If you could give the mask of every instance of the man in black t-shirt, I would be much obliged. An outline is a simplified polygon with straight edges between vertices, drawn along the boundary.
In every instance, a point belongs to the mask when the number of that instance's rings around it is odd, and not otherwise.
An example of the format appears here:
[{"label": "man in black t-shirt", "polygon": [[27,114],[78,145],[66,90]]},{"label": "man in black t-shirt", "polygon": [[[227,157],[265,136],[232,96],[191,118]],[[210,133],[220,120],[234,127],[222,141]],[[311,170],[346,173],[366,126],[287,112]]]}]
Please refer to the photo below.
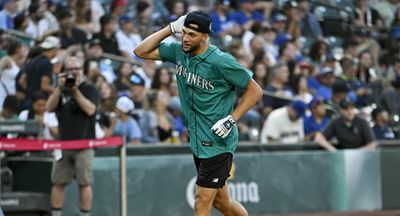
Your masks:
[{"label": "man in black t-shirt", "polygon": [[[353,104],[349,100],[345,99],[339,103],[341,116],[337,118],[332,121],[322,133],[317,133],[314,140],[315,142],[325,149],[329,151],[336,151],[336,149],[352,149],[356,148],[373,149],[376,147],[375,137],[373,132],[366,120],[356,115],[355,113]],[[336,137],[338,141],[338,146],[333,146],[328,140]]]},{"label": "man in black t-shirt", "polygon": [[[46,106],[47,110],[51,112],[55,111],[59,122],[59,140],[85,139],[90,139],[95,138],[95,121],[96,111],[99,104],[99,94],[93,85],[85,80],[83,73],[82,62],[78,59],[74,57],[65,62],[65,72],[60,74],[58,78],[58,85],[47,102]],[[82,150],[73,150],[63,151],[61,157],[56,157],[56,161],[53,166],[52,177],[53,186],[52,191],[51,202],[53,210],[53,216],[61,216],[62,209],[65,185],[68,184],[75,178],[79,186],[81,215],[88,216],[91,208],[92,196],[92,191],[91,184],[93,180],[92,169],[92,163],[94,155],[93,149],[84,149]]]},{"label": "man in black t-shirt", "polygon": [[[118,43],[116,36],[116,31],[117,23],[110,14],[104,14],[100,19],[101,27],[101,31],[93,35],[94,40],[95,39],[99,39],[100,40],[100,44],[103,49],[104,52],[116,55],[123,55],[123,53],[119,50]],[[131,56],[126,56],[129,57]]]},{"label": "man in black t-shirt", "polygon": [[60,47],[60,42],[58,38],[53,36],[49,36],[38,46],[43,50],[42,53],[34,58],[26,65],[25,72],[20,79],[20,83],[26,86],[26,89],[28,100],[30,99],[30,94],[34,92],[41,91],[45,91],[48,95],[52,93],[54,89],[52,85],[53,65],[50,60],[57,56],[58,50]]}]

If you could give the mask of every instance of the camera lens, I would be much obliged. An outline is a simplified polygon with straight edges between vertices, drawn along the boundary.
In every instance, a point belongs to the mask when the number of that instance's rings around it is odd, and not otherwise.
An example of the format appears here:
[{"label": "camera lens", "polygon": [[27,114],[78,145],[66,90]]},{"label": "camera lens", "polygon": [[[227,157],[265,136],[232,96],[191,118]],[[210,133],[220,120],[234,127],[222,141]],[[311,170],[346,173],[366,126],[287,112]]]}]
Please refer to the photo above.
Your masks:
[{"label": "camera lens", "polygon": [[65,86],[69,88],[70,88],[75,85],[76,79],[76,75],[73,73],[67,73],[66,77]]}]

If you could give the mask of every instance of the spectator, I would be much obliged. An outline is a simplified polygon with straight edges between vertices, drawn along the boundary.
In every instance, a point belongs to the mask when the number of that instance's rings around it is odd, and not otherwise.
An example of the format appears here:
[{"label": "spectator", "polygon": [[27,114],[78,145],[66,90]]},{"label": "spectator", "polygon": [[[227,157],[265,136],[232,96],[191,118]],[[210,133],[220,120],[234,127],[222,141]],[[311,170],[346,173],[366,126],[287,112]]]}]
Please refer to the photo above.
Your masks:
[{"label": "spectator", "polygon": [[291,104],[281,108],[272,111],[266,120],[263,127],[260,135],[261,143],[266,144],[276,143],[291,144],[302,142],[304,139],[303,118],[307,109],[307,105],[303,102],[299,100],[294,100]]},{"label": "spectator", "polygon": [[274,41],[275,45],[280,46],[285,43],[291,39],[291,36],[286,32],[287,22],[287,17],[284,15],[280,13],[275,13],[272,17],[272,27],[276,30],[277,36],[276,36]]},{"label": "spectator", "polygon": [[240,0],[239,2],[240,8],[234,15],[236,23],[240,25],[245,31],[250,29],[254,22],[262,22],[264,21],[264,17],[262,13],[258,12],[255,8],[254,1],[252,0]]},{"label": "spectator", "polygon": [[185,0],[166,0],[165,2],[165,6],[167,7],[169,14],[165,21],[168,23],[177,20],[179,17],[184,15],[187,14],[188,10],[188,2]]},{"label": "spectator", "polygon": [[94,38],[100,40],[100,44],[104,52],[116,55],[118,55],[122,54],[120,50],[119,49],[118,42],[116,36],[116,29],[117,25],[110,14],[104,14],[100,19],[101,26],[101,30],[100,32],[93,35]]},{"label": "spectator", "polygon": [[164,24],[161,22],[160,15],[154,11],[154,8],[153,3],[150,2],[145,0],[139,0],[136,5],[136,15],[134,21],[134,26],[136,26],[141,37],[141,38],[145,38],[154,32],[160,29]]},{"label": "spectator", "polygon": [[329,100],[332,96],[332,85],[334,84],[335,80],[335,78],[333,68],[329,67],[326,67],[322,68],[318,77],[320,84],[317,90],[316,95],[318,97],[320,97],[324,99],[325,100]]},{"label": "spectator", "polygon": [[60,42],[58,38],[53,36],[49,36],[38,46],[43,49],[42,53],[34,58],[26,65],[25,72],[21,77],[19,82],[26,87],[27,99],[29,105],[30,97],[32,93],[40,90],[50,94],[54,91],[54,87],[52,86],[53,70],[53,65],[50,60],[57,56],[57,53],[60,46]]},{"label": "spectator", "polygon": [[[16,78],[20,70],[20,65],[24,65],[23,64],[26,58],[25,51],[21,43],[16,40],[11,40],[7,46],[7,51],[8,55],[0,59],[0,91],[5,93],[3,95],[16,95]],[[0,108],[5,97],[5,96],[0,98]]]},{"label": "spectator", "polygon": [[113,17],[113,19],[118,20],[124,13],[128,5],[128,0],[113,0],[110,7],[110,10]]},{"label": "spectator", "polygon": [[117,72],[117,78],[114,82],[114,86],[116,87],[117,92],[121,94],[122,93],[126,91],[129,91],[130,85],[130,81],[129,79],[133,74],[134,73],[132,64],[127,62],[122,62]]},{"label": "spectator", "polygon": [[[111,64],[111,60],[106,58],[102,58],[103,52],[102,43],[100,39],[96,38],[95,38],[91,40],[90,40],[86,55],[86,59],[91,59],[91,61],[97,61],[98,63],[97,67],[101,75],[105,77],[107,82],[112,83],[116,78],[116,74],[115,76],[114,70]],[[92,79],[92,76],[88,78]],[[91,65],[94,66],[94,64]]]},{"label": "spectator", "polygon": [[92,35],[100,31],[100,25],[99,20],[101,16],[100,14],[92,10],[91,2],[93,2],[90,0],[78,0],[80,1],[76,1],[75,14],[75,23],[76,27],[80,29],[86,33],[88,35]]},{"label": "spectator", "polygon": [[355,40],[355,38],[349,38],[345,40],[344,41],[342,46],[344,51],[343,56],[341,60],[341,65],[345,64],[346,61],[350,61],[357,62],[358,60],[358,53],[357,49],[358,45],[358,41]]},{"label": "spectator", "polygon": [[278,61],[287,65],[289,70],[290,74],[293,74],[294,72],[294,68],[296,63],[297,53],[297,48],[294,42],[295,41],[288,41],[284,43],[279,47],[279,52]]},{"label": "spectator", "polygon": [[379,100],[379,102],[382,107],[383,108],[388,111],[391,117],[398,116],[400,116],[400,102],[399,104],[400,98],[400,75],[398,75],[392,82],[392,88],[389,88],[384,91],[381,96]]},{"label": "spectator", "polygon": [[[65,66],[65,73],[59,74],[58,86],[48,100],[45,108],[50,112],[56,111],[59,124],[59,140],[87,139],[91,139],[95,138],[96,111],[99,103],[99,96],[95,88],[91,83],[87,82],[83,76],[83,63],[74,56],[66,61]],[[75,178],[79,187],[80,207],[81,215],[89,215],[92,201],[92,189],[91,184],[93,180],[92,165],[94,154],[94,149],[85,149],[81,150],[66,150],[62,152],[61,158],[57,158],[53,165],[52,178],[53,185],[51,195],[52,215],[61,215],[64,197],[64,192],[65,186],[71,182]],[[66,73],[75,74],[75,80],[71,80],[67,81]]]},{"label": "spectator", "polygon": [[293,93],[289,86],[285,85],[287,84],[289,78],[289,74],[287,66],[283,64],[277,64],[271,68],[270,78],[270,82],[265,89],[267,91],[275,95],[263,95],[262,99],[264,107],[265,107],[262,114],[266,116],[269,112],[273,110],[284,106],[289,103],[289,99],[293,97]]},{"label": "spectator", "polygon": [[262,89],[265,89],[267,87],[268,81],[268,75],[269,77],[268,71],[266,65],[261,62],[254,62],[253,66],[251,67],[251,71],[254,71],[253,78],[259,85]]},{"label": "spectator", "polygon": [[[375,137],[372,130],[369,126],[367,121],[360,117],[356,116],[353,105],[350,101],[345,99],[340,102],[340,111],[341,115],[337,118],[332,121],[322,133],[316,133],[314,140],[318,145],[329,151],[335,151],[338,149],[351,149],[355,148],[372,149],[376,147]],[[328,141],[335,137],[338,141],[338,144],[335,146]]]},{"label": "spectator", "polygon": [[279,53],[279,49],[277,45],[274,42],[277,36],[277,30],[268,24],[263,23],[262,32],[261,36],[264,38],[264,48],[267,53],[272,56],[275,57],[275,59],[273,59],[268,66],[271,66],[275,64],[276,63],[276,57],[277,57]]},{"label": "spectator", "polygon": [[125,136],[128,144],[139,144],[141,139],[142,139],[142,134],[141,129],[138,124],[137,121],[130,116],[130,112],[134,109],[134,104],[132,100],[128,97],[127,96],[123,96],[119,98],[118,99],[116,103],[116,109],[117,119],[115,123],[114,132],[113,130],[113,135],[121,136]]},{"label": "spectator", "polygon": [[375,70],[372,66],[373,62],[372,61],[371,54],[368,52],[370,51],[362,51],[359,55],[359,64],[357,72],[357,77],[359,81],[364,84],[368,84],[378,79],[378,76]]},{"label": "spectator", "polygon": [[241,29],[237,23],[235,22],[233,14],[230,13],[231,0],[217,0],[215,3],[215,9],[210,14],[212,21],[212,31],[211,35],[217,38],[222,38],[227,35],[230,35],[237,36],[241,33]]},{"label": "spectator", "polygon": [[328,124],[329,123],[329,119],[326,115],[326,110],[325,106],[324,101],[322,98],[314,97],[308,106],[312,114],[304,118],[304,127],[305,139],[308,140],[313,140],[314,137],[316,132],[322,132]]},{"label": "spectator", "polygon": [[318,19],[314,14],[310,12],[310,0],[298,0],[298,2],[299,6],[298,6],[301,13],[301,19],[300,23],[301,35],[309,39],[313,40],[320,39],[323,37],[322,32],[322,30]]},{"label": "spectator", "polygon": [[25,13],[21,13],[17,15],[16,15],[13,20],[14,24],[14,30],[22,32],[26,32],[27,27],[28,29],[29,23],[29,18],[27,14]]},{"label": "spectator", "polygon": [[45,107],[48,96],[43,92],[39,91],[32,94],[32,104],[30,108],[22,111],[19,115],[19,120],[22,121],[30,120],[31,119],[39,121],[41,129],[38,138],[45,139],[56,139],[58,132],[58,122],[55,113],[46,111]]},{"label": "spectator", "polygon": [[328,44],[323,40],[316,40],[311,46],[309,54],[310,63],[315,65],[321,68],[323,67],[323,63],[325,62],[328,52]]},{"label": "spectator", "polygon": [[398,7],[398,1],[396,0],[379,0],[379,1],[372,5],[371,6],[379,12],[379,14],[383,21],[386,28],[388,28],[392,25],[391,24],[395,18],[396,11]]},{"label": "spectator", "polygon": [[133,18],[127,15],[124,15],[119,18],[120,30],[117,31],[116,36],[119,50],[121,50],[124,56],[129,57],[136,57],[133,52],[134,49],[142,40],[139,34],[135,33],[135,31],[133,23]]},{"label": "spectator", "polygon": [[167,110],[170,99],[169,94],[163,91],[156,91],[154,92],[149,92],[148,94],[149,108],[144,114],[140,122],[142,127],[143,133],[143,142],[157,142],[166,143],[171,142],[172,132],[175,130],[174,125],[174,119],[172,115]]},{"label": "spectator", "polygon": [[172,81],[173,77],[172,78],[173,73],[169,71],[169,68],[165,67],[160,67],[158,68],[157,68],[155,73],[153,83],[152,81],[152,86],[151,88],[155,90],[159,90],[164,91],[169,94],[170,89],[170,85]]},{"label": "spectator", "polygon": [[370,7],[369,4],[368,0],[359,0],[355,1],[356,4],[354,17],[355,17],[354,21],[354,25],[361,27],[376,28],[374,29],[378,30],[384,27],[384,25],[383,21],[378,12],[378,11]]},{"label": "spectator", "polygon": [[341,101],[347,98],[347,96],[350,91],[350,86],[345,82],[338,80],[340,81],[336,81],[332,86],[332,97],[327,102],[329,113],[328,111],[328,116],[332,119],[339,116],[340,114],[340,105],[339,107],[340,101]]},{"label": "spectator", "polygon": [[97,59],[91,58],[87,58],[84,63],[83,69],[85,77],[91,82],[96,84],[98,79],[100,75],[101,76],[100,72],[99,63]]},{"label": "spectator", "polygon": [[135,109],[132,113],[135,119],[139,121],[141,118],[144,111],[144,107],[146,102],[146,97],[145,82],[139,75],[135,74],[134,74],[129,78],[130,84],[129,95],[130,97],[133,101],[135,105]]},{"label": "spectator", "polygon": [[117,97],[117,93],[114,86],[111,84],[105,81],[104,81],[100,83],[98,89],[100,96],[100,110],[104,112],[111,112],[114,110],[115,104]]},{"label": "spectator", "polygon": [[81,30],[75,27],[74,26],[73,17],[70,11],[60,11],[57,17],[60,26],[60,30],[57,32],[57,36],[60,38],[61,42],[61,48],[64,49],[71,48],[72,45],[78,45],[78,47],[82,47],[87,41],[87,37],[84,31]]},{"label": "spectator", "polygon": [[308,104],[312,100],[313,96],[309,93],[307,84],[307,80],[305,76],[301,75],[294,75],[294,76],[292,79],[292,89],[294,90],[295,98],[296,99],[300,100]]},{"label": "spectator", "polygon": [[13,19],[17,14],[18,7],[17,6],[17,0],[4,0],[2,1],[3,5],[3,9],[0,12],[0,29],[14,29],[14,24]]},{"label": "spectator", "polygon": [[41,39],[49,29],[49,25],[48,21],[44,18],[44,14],[46,10],[46,6],[43,4],[36,2],[37,3],[32,3],[29,7],[29,15],[30,19],[28,21],[28,26],[25,32],[33,38],[37,39]]},{"label": "spectator", "polygon": [[15,95],[7,95],[5,98],[1,108],[2,108],[0,118],[1,121],[8,120],[18,120],[18,114],[20,111],[20,103]]},{"label": "spectator", "polygon": [[396,137],[394,131],[390,128],[388,124],[389,122],[389,115],[387,111],[383,109],[379,108],[377,108],[372,111],[371,115],[374,122],[373,131],[378,141],[379,140],[387,140],[396,139]]},{"label": "spectator", "polygon": [[287,33],[293,38],[297,38],[301,36],[301,30],[300,26],[301,20],[301,14],[299,9],[298,8],[298,3],[294,0],[288,0],[284,5],[284,12],[287,17]]},{"label": "spectator", "polygon": [[[175,144],[178,144],[182,142],[188,142],[188,137],[187,130],[186,130],[184,122],[182,109],[180,101],[178,96],[175,96],[171,97],[168,107],[168,109],[171,114],[173,118],[173,126],[175,129],[179,134],[180,140],[176,140],[175,143],[174,143],[174,139],[173,141],[171,141]],[[171,132],[174,133],[174,132],[175,131]]]}]

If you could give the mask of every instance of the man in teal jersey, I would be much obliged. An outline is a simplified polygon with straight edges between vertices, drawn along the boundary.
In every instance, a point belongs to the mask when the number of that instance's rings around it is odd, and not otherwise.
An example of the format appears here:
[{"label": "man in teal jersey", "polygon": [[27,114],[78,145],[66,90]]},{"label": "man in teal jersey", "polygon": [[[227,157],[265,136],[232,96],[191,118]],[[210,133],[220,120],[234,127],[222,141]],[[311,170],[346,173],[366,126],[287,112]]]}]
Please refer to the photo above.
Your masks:
[{"label": "man in teal jersey", "polygon": [[[252,73],[243,67],[230,55],[221,51],[207,41],[211,30],[211,17],[207,14],[196,11],[180,18],[161,30],[147,37],[134,51],[137,56],[146,59],[169,61],[176,64],[176,75],[181,103],[185,122],[189,135],[191,148],[197,171],[195,210],[195,216],[210,216],[212,205],[225,215],[248,215],[243,206],[229,197],[226,181],[229,176],[233,155],[238,142],[238,130],[235,122],[254,105],[261,98],[262,90],[252,78]],[[175,33],[182,33],[181,42],[167,44],[160,41]],[[235,86],[246,90],[238,106],[234,109]]]}]

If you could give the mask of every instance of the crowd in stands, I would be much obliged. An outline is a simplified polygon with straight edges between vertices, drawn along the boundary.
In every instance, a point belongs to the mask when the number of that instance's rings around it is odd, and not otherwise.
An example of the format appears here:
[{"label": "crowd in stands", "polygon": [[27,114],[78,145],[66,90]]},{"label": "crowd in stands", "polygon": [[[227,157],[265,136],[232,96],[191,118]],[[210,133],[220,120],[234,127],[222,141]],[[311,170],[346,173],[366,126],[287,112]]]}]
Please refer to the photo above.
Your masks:
[{"label": "crowd in stands", "polygon": [[[162,143],[187,143],[187,132],[184,125],[175,76],[175,67],[171,64],[140,59],[134,55],[133,50],[143,39],[190,11],[201,10],[210,13],[212,20],[211,42],[235,57],[239,63],[253,72],[253,79],[265,90],[261,101],[238,122],[240,141],[268,143],[296,143],[313,140],[316,134],[322,131],[349,106],[355,109],[355,113],[366,121],[377,139],[400,139],[400,0],[338,0],[320,1],[298,0],[156,0],[115,0],[111,1],[97,0],[3,0],[0,13],[0,120],[20,120],[35,119],[41,123],[42,131],[38,138],[57,139],[57,113],[47,112],[45,108],[47,97],[54,91],[59,73],[67,73],[63,63],[73,55],[82,61],[86,81],[94,84],[100,94],[100,107],[97,112],[96,136],[100,138],[115,135],[125,135],[130,144]],[[335,13],[340,19],[341,26],[326,22],[321,8],[336,8]],[[173,35],[165,40],[169,42],[180,41],[179,37]],[[344,5],[349,5],[347,13],[342,15]],[[237,91],[237,101],[241,96],[242,92]]]}]

